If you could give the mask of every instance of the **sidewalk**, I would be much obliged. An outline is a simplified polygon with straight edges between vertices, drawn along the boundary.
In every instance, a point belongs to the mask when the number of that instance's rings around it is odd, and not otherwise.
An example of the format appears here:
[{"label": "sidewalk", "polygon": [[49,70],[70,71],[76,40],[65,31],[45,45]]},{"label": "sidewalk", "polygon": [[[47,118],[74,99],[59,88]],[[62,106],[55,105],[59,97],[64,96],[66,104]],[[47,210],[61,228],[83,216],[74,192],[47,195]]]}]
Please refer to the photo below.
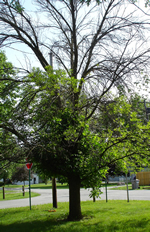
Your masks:
[{"label": "sidewalk", "polygon": [[[42,195],[35,197],[31,198],[31,205],[38,205],[43,204],[52,203],[52,190],[50,189],[33,189],[35,190],[31,190],[31,192],[36,192]],[[6,208],[21,207],[29,206],[29,200],[30,199],[26,198],[25,199],[11,200],[0,201],[0,209]],[[148,190],[129,190],[129,200],[150,200],[150,191]],[[111,200],[127,200],[127,191],[125,190],[112,190],[108,189],[107,191],[107,195],[108,201]],[[57,201],[60,202],[68,202],[69,200],[69,190],[67,189],[58,189],[57,192]],[[90,192],[89,190],[85,189],[81,189],[81,201],[92,200],[89,196]],[[101,193],[101,198],[97,200],[106,200],[106,197],[105,188],[102,189],[103,193],[102,195]],[[28,194],[28,192],[25,193]]]}]

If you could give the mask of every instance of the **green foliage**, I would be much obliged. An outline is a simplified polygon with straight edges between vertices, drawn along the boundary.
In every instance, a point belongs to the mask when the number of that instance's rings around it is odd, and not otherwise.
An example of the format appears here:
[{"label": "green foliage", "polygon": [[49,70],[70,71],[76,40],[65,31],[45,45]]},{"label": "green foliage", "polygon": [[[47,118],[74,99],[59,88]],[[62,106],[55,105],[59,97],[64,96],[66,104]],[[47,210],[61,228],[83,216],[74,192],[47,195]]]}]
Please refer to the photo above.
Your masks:
[{"label": "green foliage", "polygon": [[[25,143],[19,147],[14,141],[14,150],[21,158],[29,156],[31,160],[35,163],[36,168],[47,176],[62,176],[68,179],[73,175],[80,176],[82,186],[96,188],[94,195],[97,195],[97,189],[99,188],[101,179],[105,177],[110,168],[115,167],[114,172],[122,171],[127,172],[127,165],[137,166],[144,163],[147,164],[149,160],[148,153],[149,149],[147,145],[150,131],[149,125],[144,123],[144,116],[139,118],[138,113],[142,114],[142,108],[137,108],[137,104],[139,100],[138,96],[132,96],[130,102],[123,96],[114,98],[111,102],[102,103],[100,109],[90,119],[86,119],[84,108],[81,110],[87,100],[87,96],[82,95],[79,101],[74,106],[72,97],[78,94],[78,81],[72,77],[67,77],[63,70],[53,70],[49,65],[44,72],[39,69],[34,69],[26,78],[26,80],[16,87],[20,89],[20,99],[15,107],[11,116],[16,121],[19,128],[20,138],[28,138],[29,144]],[[7,141],[13,139],[11,133],[7,131]],[[16,96],[14,90],[14,101]]]},{"label": "green foliage", "polygon": [[94,197],[92,198],[100,198],[100,195],[104,192],[101,191],[100,187],[94,187],[90,192],[90,196],[89,194],[90,198]]},{"label": "green foliage", "polygon": [[145,3],[145,7],[146,7],[150,6],[150,1],[148,0],[146,0]]},{"label": "green foliage", "polygon": [[[0,110],[1,114],[0,119],[0,154],[1,154],[0,159],[1,164],[0,169],[8,166],[12,161],[17,162],[18,158],[18,157],[14,155],[22,148],[19,145],[19,138],[16,139],[15,133],[11,133],[16,131],[13,125],[14,119],[14,111],[19,98],[21,89],[20,88],[20,83],[21,83],[19,79],[16,75],[17,75],[17,73],[10,62],[8,62],[4,52],[1,51],[0,54],[0,97],[1,95],[0,102]],[[8,127],[10,130],[9,132],[7,129]]]},{"label": "green foliage", "polygon": [[[1,115],[1,121],[3,118],[2,119],[3,112],[5,116],[8,115],[9,117],[10,112],[12,109],[12,105],[15,104],[15,99],[17,95],[13,92],[16,90],[17,86],[17,82],[13,82],[13,78],[11,78],[15,76],[15,72],[11,63],[6,61],[8,60],[7,59],[4,53],[1,50],[0,55],[0,93],[1,97],[0,108],[2,114]],[[3,104],[5,104],[5,109],[3,106],[2,108]],[[10,82],[7,81],[10,80]]]},{"label": "green foliage", "polygon": [[10,4],[16,11],[17,12],[21,14],[24,10],[24,7],[21,5],[19,0],[11,0]]},{"label": "green foliage", "polygon": [[[149,139],[149,122],[146,126],[145,122],[145,118],[144,105],[141,100],[137,95],[133,96],[133,94],[129,102],[125,97],[113,98],[115,99],[111,103],[102,105],[101,107],[101,111],[98,115],[97,120],[91,123],[90,127],[97,133],[101,134],[101,138],[105,138],[104,151],[107,149],[107,157],[108,164],[110,170],[113,166],[113,172],[118,173],[120,169],[123,172],[127,172],[127,164],[133,165],[136,169],[136,165],[140,164],[146,161],[143,156],[147,155],[146,156],[149,161],[148,154],[145,149],[148,145],[148,140],[144,147],[143,143],[145,135]],[[141,150],[141,157],[139,151],[139,150]],[[121,159],[124,155],[125,159]],[[134,156],[130,155],[134,153]],[[144,154],[142,157],[142,153]]]},{"label": "green foliage", "polygon": [[27,180],[29,180],[29,172],[25,165],[21,166],[15,168],[17,169],[13,171],[12,178],[13,181],[18,181],[16,182],[20,181],[24,181],[23,182]]},{"label": "green foliage", "polygon": [[6,179],[8,178],[9,174],[7,171],[8,170],[3,169],[1,170],[0,171],[0,179],[3,179],[3,182],[6,183]]},{"label": "green foliage", "polygon": [[17,95],[18,87],[17,79],[16,77],[16,81],[13,81],[16,75],[16,72],[15,72],[11,63],[7,61],[5,54],[2,52],[0,52],[0,94],[1,98],[0,105],[0,113],[1,111],[0,123],[1,123],[8,120],[12,117],[13,113],[13,109],[17,101],[17,99],[18,93]]},{"label": "green foliage", "polygon": [[[9,163],[9,166],[7,161],[4,161],[0,163],[0,179],[4,179],[3,180],[5,183],[5,185],[9,183],[11,183],[12,174],[14,171],[16,167],[16,164],[12,163]],[[5,159],[7,158],[6,154],[3,152]],[[2,146],[4,145],[2,144],[1,144]],[[9,151],[10,150],[6,151],[9,152]]]}]

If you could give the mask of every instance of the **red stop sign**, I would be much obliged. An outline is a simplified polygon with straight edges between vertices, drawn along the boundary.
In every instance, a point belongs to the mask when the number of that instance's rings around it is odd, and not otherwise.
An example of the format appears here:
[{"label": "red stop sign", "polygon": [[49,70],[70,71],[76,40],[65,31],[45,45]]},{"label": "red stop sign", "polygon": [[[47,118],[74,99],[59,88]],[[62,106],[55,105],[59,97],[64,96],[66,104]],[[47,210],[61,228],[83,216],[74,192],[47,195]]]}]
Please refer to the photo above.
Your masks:
[{"label": "red stop sign", "polygon": [[26,165],[27,169],[31,169],[32,167],[32,163],[26,163]]}]

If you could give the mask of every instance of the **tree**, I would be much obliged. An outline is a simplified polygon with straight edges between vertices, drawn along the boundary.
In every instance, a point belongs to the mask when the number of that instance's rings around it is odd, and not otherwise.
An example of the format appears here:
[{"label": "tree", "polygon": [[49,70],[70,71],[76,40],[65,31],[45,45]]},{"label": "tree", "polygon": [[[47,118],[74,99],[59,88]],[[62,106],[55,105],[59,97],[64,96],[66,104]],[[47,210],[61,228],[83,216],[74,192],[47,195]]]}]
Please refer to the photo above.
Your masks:
[{"label": "tree", "polygon": [[12,175],[13,172],[16,167],[16,164],[12,163],[11,162],[8,167],[8,163],[6,166],[6,161],[5,163],[4,161],[0,163],[0,179],[3,179],[4,184],[9,184],[11,183],[11,179]]},{"label": "tree", "polygon": [[[1,129],[7,132],[16,141],[15,150],[17,157],[29,156],[45,174],[63,176],[68,179],[69,187],[69,220],[82,219],[80,200],[80,185],[97,187],[99,177],[105,176],[109,165],[119,160],[130,161],[135,158],[139,162],[147,158],[149,130],[148,125],[144,125],[138,119],[128,103],[124,103],[124,108],[119,108],[118,117],[126,110],[129,121],[125,122],[122,117],[113,118],[113,129],[106,128],[100,121],[101,131],[97,133],[91,129],[91,125],[97,124],[97,116],[103,109],[103,105],[114,99],[111,90],[119,94],[123,88],[125,94],[131,91],[131,79],[141,77],[141,70],[147,71],[149,64],[149,48],[144,37],[148,24],[146,20],[136,14],[136,6],[130,12],[125,2],[115,0],[103,1],[98,5],[92,3],[89,7],[78,1],[65,1],[35,0],[40,8],[39,17],[42,12],[41,21],[37,21],[27,14],[24,8],[18,0],[19,8],[8,0],[4,0],[0,5],[0,23],[1,29],[0,38],[1,44],[13,46],[13,42],[19,42],[24,44],[32,50],[43,69],[36,68],[29,70],[25,76],[18,75],[17,83],[15,78],[1,81],[6,87],[8,83],[15,83],[19,89],[18,104],[14,104],[9,117],[5,118],[5,112],[3,112],[3,119],[0,125]],[[48,65],[47,54],[51,51],[59,65],[59,70],[54,70]],[[16,90],[12,92],[14,97]]]},{"label": "tree", "polygon": [[2,170],[1,168],[0,173],[0,179],[3,179],[3,183],[6,184],[6,181],[8,177],[8,173],[7,170],[2,169],[4,170]]},{"label": "tree", "polygon": [[[85,3],[83,2],[87,3],[88,6],[91,2],[91,0],[80,0],[81,3]],[[146,0],[142,2],[145,2],[145,7],[149,6],[150,5],[150,1],[148,0]],[[95,0],[97,4],[99,4],[106,1],[108,0]],[[130,2],[134,4],[137,4],[135,3],[139,1],[136,0],[131,0]]]},{"label": "tree", "polygon": [[20,181],[23,181],[25,186],[25,181],[28,180],[29,180],[29,172],[25,166],[26,165],[22,166],[16,167],[16,169],[13,173],[12,176],[12,180],[14,181],[18,181],[16,182]]},{"label": "tree", "polygon": [[[7,121],[7,125],[3,125],[3,129],[0,130],[0,157],[1,167],[6,170],[13,160],[14,163],[20,162],[20,156],[18,157],[17,155],[18,151],[22,149],[19,143],[17,138],[13,134],[13,125],[11,121],[15,105],[16,105],[17,99],[19,97],[18,93],[19,89],[18,84],[20,81],[17,76],[17,73],[12,64],[9,62],[7,60],[5,53],[1,51],[0,54],[0,96],[1,94],[0,103],[0,113],[1,111],[0,119],[0,123]],[[9,132],[7,129],[7,127],[12,128]]]}]

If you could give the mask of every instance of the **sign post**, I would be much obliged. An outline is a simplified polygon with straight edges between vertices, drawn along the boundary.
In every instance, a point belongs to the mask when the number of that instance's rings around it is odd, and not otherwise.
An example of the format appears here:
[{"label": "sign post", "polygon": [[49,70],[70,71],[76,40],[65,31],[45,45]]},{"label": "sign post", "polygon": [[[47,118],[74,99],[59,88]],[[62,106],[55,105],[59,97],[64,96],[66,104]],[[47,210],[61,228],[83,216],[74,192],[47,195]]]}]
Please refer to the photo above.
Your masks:
[{"label": "sign post", "polygon": [[126,181],[127,193],[127,202],[129,202],[129,196],[128,185],[127,172],[126,174]]},{"label": "sign post", "polygon": [[26,163],[26,166],[29,171],[29,199],[30,211],[31,209],[31,193],[30,180],[30,171],[32,167],[32,163]]}]

